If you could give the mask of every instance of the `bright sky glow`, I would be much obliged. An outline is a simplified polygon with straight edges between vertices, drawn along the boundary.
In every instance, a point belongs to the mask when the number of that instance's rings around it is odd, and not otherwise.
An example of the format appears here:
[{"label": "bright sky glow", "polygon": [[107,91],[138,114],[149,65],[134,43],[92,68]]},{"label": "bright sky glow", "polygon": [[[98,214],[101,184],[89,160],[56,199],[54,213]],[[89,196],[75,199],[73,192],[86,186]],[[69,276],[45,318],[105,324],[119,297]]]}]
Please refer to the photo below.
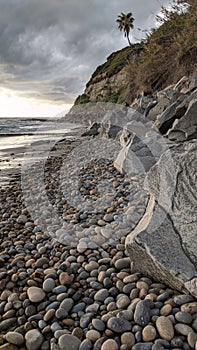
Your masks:
[{"label": "bright sky glow", "polygon": [[17,95],[14,91],[3,88],[0,88],[0,118],[30,117],[31,118],[54,117],[61,113],[64,115],[73,106],[69,104],[62,105],[64,104],[54,104],[54,101],[51,103],[30,98],[21,97]]}]

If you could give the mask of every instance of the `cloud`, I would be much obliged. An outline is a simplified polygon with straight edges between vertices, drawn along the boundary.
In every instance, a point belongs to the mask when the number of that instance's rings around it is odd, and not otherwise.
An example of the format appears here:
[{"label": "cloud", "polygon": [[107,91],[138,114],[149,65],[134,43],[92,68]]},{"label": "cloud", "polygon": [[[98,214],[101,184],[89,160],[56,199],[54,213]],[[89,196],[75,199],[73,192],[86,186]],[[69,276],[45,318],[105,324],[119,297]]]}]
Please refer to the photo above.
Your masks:
[{"label": "cloud", "polygon": [[169,4],[169,0],[145,0],[121,0],[86,0],[36,0],[32,1],[26,0],[1,0],[0,25],[0,83],[3,87],[15,90],[23,96],[34,97],[43,100],[54,101],[62,103],[72,103],[78,94],[82,92],[86,84],[97,65],[102,64],[110,53],[127,45],[126,41],[123,36],[117,29],[115,21],[120,12],[132,12],[135,19],[135,29],[132,33],[131,38],[133,42],[142,35],[136,28],[149,29],[155,25],[155,15],[160,11],[161,5]]}]

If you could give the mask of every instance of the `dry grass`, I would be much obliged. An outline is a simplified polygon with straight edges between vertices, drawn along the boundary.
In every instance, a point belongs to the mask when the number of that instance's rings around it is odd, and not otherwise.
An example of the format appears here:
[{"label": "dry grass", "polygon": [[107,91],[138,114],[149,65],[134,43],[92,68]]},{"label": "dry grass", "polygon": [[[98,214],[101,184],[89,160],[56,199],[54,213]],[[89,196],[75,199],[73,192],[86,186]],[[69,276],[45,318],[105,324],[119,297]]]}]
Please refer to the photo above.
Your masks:
[{"label": "dry grass", "polygon": [[164,17],[163,22],[159,28],[152,30],[151,34],[148,36],[144,45],[144,49],[139,56],[137,62],[130,61],[128,65],[128,79],[129,85],[125,97],[130,104],[137,94],[144,90],[147,93],[152,93],[159,89],[161,89],[175,82],[184,75],[189,75],[194,70],[197,63],[197,2],[192,0],[191,1],[190,7],[187,12],[181,10],[177,4],[174,5],[174,12],[170,12],[164,9],[163,10]]}]

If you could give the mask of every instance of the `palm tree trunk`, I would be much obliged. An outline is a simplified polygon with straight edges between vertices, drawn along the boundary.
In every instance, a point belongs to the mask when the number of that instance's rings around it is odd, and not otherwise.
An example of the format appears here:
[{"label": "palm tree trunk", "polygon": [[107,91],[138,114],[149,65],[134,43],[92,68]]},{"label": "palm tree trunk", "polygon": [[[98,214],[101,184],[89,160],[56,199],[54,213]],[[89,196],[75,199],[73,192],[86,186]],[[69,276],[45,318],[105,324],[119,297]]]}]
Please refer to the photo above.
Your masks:
[{"label": "palm tree trunk", "polygon": [[131,42],[129,38],[129,35],[127,35],[127,39],[130,46],[132,46]]}]

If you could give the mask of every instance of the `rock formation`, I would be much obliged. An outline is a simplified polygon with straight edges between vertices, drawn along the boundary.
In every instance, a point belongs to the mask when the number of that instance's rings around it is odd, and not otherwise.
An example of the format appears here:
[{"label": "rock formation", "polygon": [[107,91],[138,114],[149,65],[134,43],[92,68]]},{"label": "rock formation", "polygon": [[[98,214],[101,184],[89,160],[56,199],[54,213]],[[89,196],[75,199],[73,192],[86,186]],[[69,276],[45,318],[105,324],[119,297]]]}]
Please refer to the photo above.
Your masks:
[{"label": "rock formation", "polygon": [[[190,78],[184,77],[175,84],[167,87],[163,90],[148,96],[141,95],[128,107],[119,104],[99,102],[75,106],[68,115],[67,120],[79,123],[82,119],[85,126],[89,125],[89,129],[84,135],[105,137],[120,140],[121,149],[114,163],[117,169],[131,177],[141,175],[145,177],[144,187],[150,196],[146,212],[134,230],[127,235],[126,245],[133,267],[133,271],[141,272],[178,290],[188,292],[197,297],[197,202],[196,179],[197,159],[196,161],[197,147],[196,137],[197,133],[197,72]],[[101,83],[102,80],[96,81],[88,87],[89,97],[94,96],[93,89]]]},{"label": "rock formation", "polygon": [[125,91],[127,88],[127,81],[128,69],[127,65],[129,60],[136,60],[144,46],[138,43],[113,53],[108,57],[106,62],[98,67],[87,84],[84,93],[76,98],[75,105],[83,104],[89,102],[102,102],[123,103],[125,100]]},{"label": "rock formation", "polygon": [[[126,125],[120,137],[122,148],[114,164],[120,172],[126,172],[130,176],[144,174],[145,178],[144,186],[151,196],[145,214],[133,231],[126,237],[126,247],[129,253],[134,271],[140,271],[149,276],[165,283],[178,290],[188,292],[197,297],[197,190],[196,186],[197,152],[196,134],[197,130],[197,101],[196,97],[197,89],[192,88],[184,92],[177,89],[187,79],[183,79],[175,86],[171,86],[165,90],[165,94],[159,92],[160,99],[157,106],[153,107],[151,119],[156,119],[151,127],[145,116],[141,117],[144,129],[131,128],[139,124],[139,117]],[[145,108],[144,100],[139,102],[141,108]],[[170,98],[167,105],[166,98],[167,94]],[[158,110],[162,107],[161,114],[157,115]],[[160,132],[164,133],[163,137]]]},{"label": "rock formation", "polygon": [[179,290],[186,290],[197,297],[197,236],[197,207],[195,169],[197,169],[197,162],[196,158],[197,150],[197,145],[195,141],[182,145],[176,146],[164,152],[157,164],[151,168],[146,177],[146,188],[150,193],[150,200],[145,215],[134,230],[127,236],[126,245],[133,264],[133,269],[137,271],[141,271]]}]

